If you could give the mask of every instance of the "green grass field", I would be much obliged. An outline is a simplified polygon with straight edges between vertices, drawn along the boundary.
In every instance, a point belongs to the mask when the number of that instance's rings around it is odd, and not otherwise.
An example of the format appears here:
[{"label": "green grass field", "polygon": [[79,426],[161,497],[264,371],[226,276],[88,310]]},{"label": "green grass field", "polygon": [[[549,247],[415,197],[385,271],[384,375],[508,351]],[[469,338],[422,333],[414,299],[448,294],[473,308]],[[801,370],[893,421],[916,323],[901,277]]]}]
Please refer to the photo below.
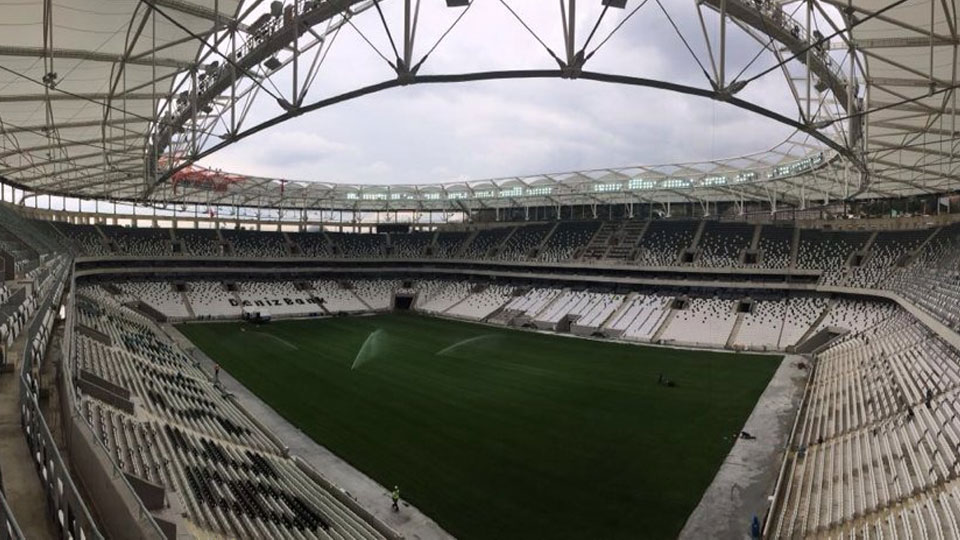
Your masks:
[{"label": "green grass field", "polygon": [[[259,328],[245,323],[188,324],[178,328],[225,369],[304,432],[385,486],[400,485],[404,497],[460,539],[623,539],[675,537],[714,476],[739,431],[780,362],[781,357],[689,351],[582,340],[423,317],[411,314],[276,322]],[[656,384],[660,372],[678,384],[674,389]]]}]

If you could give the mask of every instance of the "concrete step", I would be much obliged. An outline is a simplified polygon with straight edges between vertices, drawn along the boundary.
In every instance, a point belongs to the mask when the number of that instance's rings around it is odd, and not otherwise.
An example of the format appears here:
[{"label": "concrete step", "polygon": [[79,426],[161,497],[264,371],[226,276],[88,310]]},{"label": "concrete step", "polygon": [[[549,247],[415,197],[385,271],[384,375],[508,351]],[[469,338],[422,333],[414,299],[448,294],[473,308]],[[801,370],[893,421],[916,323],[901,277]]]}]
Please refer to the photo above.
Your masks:
[{"label": "concrete step", "polygon": [[666,330],[678,311],[673,309],[668,309],[667,313],[660,325],[656,331],[652,336],[650,341],[653,343],[657,343],[661,339],[662,335]]},{"label": "concrete step", "polygon": [[729,349],[733,348],[737,338],[744,319],[745,315],[744,313],[738,313],[734,324],[728,337],[725,344],[725,348]]}]

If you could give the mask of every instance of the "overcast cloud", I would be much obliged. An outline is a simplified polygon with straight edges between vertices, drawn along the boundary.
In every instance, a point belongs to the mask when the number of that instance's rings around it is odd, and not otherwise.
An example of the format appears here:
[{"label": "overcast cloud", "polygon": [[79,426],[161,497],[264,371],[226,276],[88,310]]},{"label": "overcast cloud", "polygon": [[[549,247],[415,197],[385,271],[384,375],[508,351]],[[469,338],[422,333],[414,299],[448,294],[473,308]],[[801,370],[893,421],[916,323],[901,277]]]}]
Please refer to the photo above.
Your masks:
[{"label": "overcast cloud", "polygon": [[[510,176],[584,169],[705,160],[765,150],[788,137],[791,129],[724,103],[665,91],[592,82],[553,79],[412,86],[389,90],[307,114],[246,139],[204,160],[202,164],[246,174],[309,180],[366,183],[406,183]],[[556,68],[556,63],[497,0],[475,0],[475,5],[425,63],[421,73],[452,73],[497,69]],[[586,64],[588,70],[659,79],[708,88],[708,81],[656,3],[651,0]],[[308,97],[307,102],[392,77],[390,69],[353,28],[341,30]],[[546,1],[512,0],[508,2],[558,55],[563,50],[558,3]],[[741,96],[793,117],[797,109],[781,74],[774,73],[747,86]],[[427,50],[460,12],[433,0],[424,3],[417,38],[417,57]],[[693,1],[661,0],[709,72],[709,60]],[[731,25],[727,65],[735,73],[749,64],[761,46]],[[374,10],[356,17],[357,28],[385,54],[391,48]],[[591,43],[598,44],[638,2],[631,0],[626,11],[610,9]],[[601,8],[581,2],[577,43],[583,43]],[[261,121],[278,113],[276,105],[267,97],[256,104],[250,118]],[[383,3],[388,21],[393,21],[395,36],[399,31],[401,1]],[[773,56],[765,53],[745,71],[753,74],[776,63]],[[703,14],[714,35],[719,18],[706,7]]]}]

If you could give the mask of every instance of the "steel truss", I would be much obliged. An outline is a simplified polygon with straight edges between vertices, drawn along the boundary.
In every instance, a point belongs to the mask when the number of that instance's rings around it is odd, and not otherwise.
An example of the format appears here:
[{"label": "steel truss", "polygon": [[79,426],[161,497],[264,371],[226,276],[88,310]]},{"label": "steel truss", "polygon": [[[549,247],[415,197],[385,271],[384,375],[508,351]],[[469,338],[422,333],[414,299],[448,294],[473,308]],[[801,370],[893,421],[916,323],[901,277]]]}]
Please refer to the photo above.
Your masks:
[{"label": "steel truss", "polygon": [[[106,90],[75,92],[53,80],[27,79],[37,93],[0,91],[0,172],[10,184],[29,192],[119,200],[312,209],[451,211],[513,207],[721,201],[763,201],[797,206],[852,198],[889,197],[957,189],[956,82],[958,38],[956,0],[930,0],[919,18],[917,2],[811,0],[777,3],[766,0],[707,0],[692,2],[701,32],[680,31],[670,12],[679,8],[653,0],[631,0],[623,11],[605,4],[598,18],[584,14],[576,0],[559,0],[562,42],[550,44],[538,35],[506,0],[499,2],[558,68],[424,74],[421,70],[449,33],[470,31],[470,4],[460,8],[452,24],[425,52],[417,32],[422,8],[419,0],[400,0],[399,21],[382,9],[383,0],[295,0],[264,11],[264,0],[210,8],[180,0],[141,0],[131,13],[123,47],[115,53],[54,46],[52,37],[39,49],[0,44],[0,58],[42,58],[49,75],[55,62],[99,62],[113,66]],[[694,163],[619,168],[437,184],[376,186],[296,181],[205,171],[195,163],[227,146],[290,119],[337,104],[401,86],[529,78],[580,79],[665,90],[720,101],[793,128],[785,142],[752,155]],[[594,54],[632,18],[658,14],[670,24],[704,77],[701,86],[587,69]],[[392,70],[390,79],[315,99],[317,78],[340,33],[357,31],[358,17],[379,19],[391,46],[385,54],[363,37]],[[768,77],[782,77],[797,110],[793,117],[738,97],[751,84]],[[48,111],[41,122],[4,123],[3,103],[41,102]],[[729,50],[733,30],[751,37],[757,44],[756,56],[748,66],[731,66]],[[102,109],[101,119],[56,114],[62,103],[93,103]],[[254,122],[250,110],[272,102],[274,116]],[[608,36],[596,35],[605,16],[621,21]],[[174,53],[177,47],[194,46],[196,55],[187,62]],[[929,51],[929,63],[916,65],[916,50]],[[592,28],[585,40],[577,41],[578,28]],[[46,17],[45,35],[54,36],[56,28]],[[935,57],[953,59],[946,68]]]}]

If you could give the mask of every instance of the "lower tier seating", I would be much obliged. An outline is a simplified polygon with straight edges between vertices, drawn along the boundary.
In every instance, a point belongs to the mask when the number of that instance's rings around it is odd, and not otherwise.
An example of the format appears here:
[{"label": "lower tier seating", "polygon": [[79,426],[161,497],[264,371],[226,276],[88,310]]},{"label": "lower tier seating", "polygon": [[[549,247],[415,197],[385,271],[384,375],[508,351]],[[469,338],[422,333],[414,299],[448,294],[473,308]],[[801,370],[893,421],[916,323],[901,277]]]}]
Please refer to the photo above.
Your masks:
[{"label": "lower tier seating", "polygon": [[103,293],[86,294],[86,288],[78,300],[78,323],[111,336],[111,345],[75,333],[76,372],[80,380],[93,375],[129,392],[129,399],[103,400],[101,394],[87,394],[78,386],[77,408],[116,465],[127,474],[164,487],[167,497],[175,498],[190,531],[203,537],[332,539],[378,539],[384,536],[303,470],[232,401],[227,399],[184,353],[152,323],[132,310],[100,300]]},{"label": "lower tier seating", "polygon": [[905,311],[882,305],[867,309],[874,314],[856,319],[858,329],[833,342],[828,348],[818,354],[793,449],[789,452],[786,490],[771,529],[775,538],[821,537],[848,538],[956,538],[959,505],[956,500],[960,460],[960,354]]}]

